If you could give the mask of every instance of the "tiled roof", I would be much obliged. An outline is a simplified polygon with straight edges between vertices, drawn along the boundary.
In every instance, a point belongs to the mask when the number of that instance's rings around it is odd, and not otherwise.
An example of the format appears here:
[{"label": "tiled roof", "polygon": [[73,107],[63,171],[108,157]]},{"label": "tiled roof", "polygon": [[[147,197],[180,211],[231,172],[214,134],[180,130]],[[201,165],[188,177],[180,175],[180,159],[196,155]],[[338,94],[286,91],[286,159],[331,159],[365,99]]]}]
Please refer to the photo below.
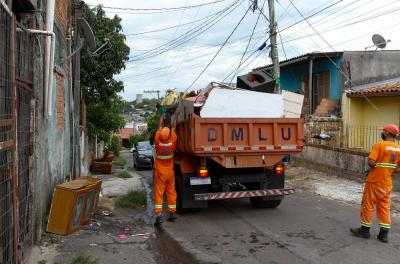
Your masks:
[{"label": "tiled roof", "polygon": [[389,82],[373,85],[363,88],[359,89],[355,89],[347,94],[350,97],[354,97],[366,95],[371,96],[376,96],[393,95],[397,94],[400,95],[400,80],[396,79],[396,81]]},{"label": "tiled roof", "polygon": [[136,130],[135,128],[123,128],[125,129],[121,129],[118,133],[115,134],[120,137],[122,138],[120,139],[128,139],[131,134],[135,134]]}]

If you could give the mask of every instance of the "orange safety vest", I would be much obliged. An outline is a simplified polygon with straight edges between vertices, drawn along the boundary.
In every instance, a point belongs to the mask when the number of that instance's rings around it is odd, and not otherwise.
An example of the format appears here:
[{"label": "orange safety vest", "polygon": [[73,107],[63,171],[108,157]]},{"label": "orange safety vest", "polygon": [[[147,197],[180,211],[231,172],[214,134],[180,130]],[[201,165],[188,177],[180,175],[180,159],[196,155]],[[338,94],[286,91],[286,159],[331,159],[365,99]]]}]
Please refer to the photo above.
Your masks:
[{"label": "orange safety vest", "polygon": [[368,176],[366,182],[377,183],[390,187],[392,186],[392,174],[396,168],[400,165],[400,146],[393,142],[387,141],[381,141],[375,144],[369,156],[370,159],[374,160],[376,165],[371,171]]},{"label": "orange safety vest", "polygon": [[161,142],[159,132],[157,132],[155,136],[155,153],[156,151],[155,160],[155,164],[156,168],[159,164],[160,165],[165,168],[169,168],[173,169],[173,162],[174,152],[176,145],[177,135],[173,132],[171,132],[171,134],[167,142]]}]

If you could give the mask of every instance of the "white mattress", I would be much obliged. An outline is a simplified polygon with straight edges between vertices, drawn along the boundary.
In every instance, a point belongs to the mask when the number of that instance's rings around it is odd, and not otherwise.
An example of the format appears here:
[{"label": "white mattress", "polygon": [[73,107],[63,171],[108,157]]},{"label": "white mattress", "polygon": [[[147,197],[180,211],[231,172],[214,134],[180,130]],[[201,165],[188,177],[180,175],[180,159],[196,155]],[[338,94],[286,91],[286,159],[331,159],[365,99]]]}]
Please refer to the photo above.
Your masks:
[{"label": "white mattress", "polygon": [[282,95],[242,90],[237,90],[218,88],[213,88],[199,115],[204,118],[279,118],[283,117],[283,99]]}]

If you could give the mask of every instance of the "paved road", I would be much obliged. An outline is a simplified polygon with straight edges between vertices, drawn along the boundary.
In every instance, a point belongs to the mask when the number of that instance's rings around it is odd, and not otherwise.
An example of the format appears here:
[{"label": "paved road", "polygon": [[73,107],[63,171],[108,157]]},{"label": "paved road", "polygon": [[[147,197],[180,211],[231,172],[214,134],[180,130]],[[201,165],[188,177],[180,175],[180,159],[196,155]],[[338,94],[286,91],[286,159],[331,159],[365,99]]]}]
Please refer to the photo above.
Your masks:
[{"label": "paved road", "polygon": [[[165,228],[170,230],[179,237],[189,241],[199,249],[206,253],[216,255],[225,263],[344,263],[369,263],[396,264],[400,263],[400,237],[399,233],[400,225],[398,218],[394,218],[389,244],[383,244],[376,239],[377,227],[372,231],[373,239],[365,240],[351,236],[348,231],[349,227],[358,225],[358,206],[327,199],[309,192],[298,190],[295,195],[286,197],[278,209],[253,209],[248,200],[236,200],[211,203],[208,209],[192,214],[181,215],[176,223],[164,223]],[[143,171],[139,173],[151,183],[151,171]]]}]

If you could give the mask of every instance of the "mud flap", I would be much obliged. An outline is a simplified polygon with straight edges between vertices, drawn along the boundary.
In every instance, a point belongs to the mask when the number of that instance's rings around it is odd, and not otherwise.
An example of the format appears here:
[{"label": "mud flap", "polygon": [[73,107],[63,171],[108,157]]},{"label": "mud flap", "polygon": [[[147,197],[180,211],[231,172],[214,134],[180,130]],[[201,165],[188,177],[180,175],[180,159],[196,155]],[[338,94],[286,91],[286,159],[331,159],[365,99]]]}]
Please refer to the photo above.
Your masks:
[{"label": "mud flap", "polygon": [[[275,174],[271,171],[268,171],[267,174],[267,180],[263,187],[265,188],[263,189],[284,189],[285,183],[285,174],[281,174],[279,175]],[[284,199],[284,195],[278,195],[276,196],[269,196],[263,197],[263,200],[267,201],[272,200],[282,200]]]},{"label": "mud flap", "polygon": [[179,209],[202,208],[207,208],[209,202],[205,201],[195,201],[195,194],[202,193],[208,193],[210,185],[202,185],[190,186],[190,177],[196,176],[192,174],[182,174],[180,175],[176,175],[176,186],[177,192],[178,198],[177,196],[178,201],[177,201]]}]

